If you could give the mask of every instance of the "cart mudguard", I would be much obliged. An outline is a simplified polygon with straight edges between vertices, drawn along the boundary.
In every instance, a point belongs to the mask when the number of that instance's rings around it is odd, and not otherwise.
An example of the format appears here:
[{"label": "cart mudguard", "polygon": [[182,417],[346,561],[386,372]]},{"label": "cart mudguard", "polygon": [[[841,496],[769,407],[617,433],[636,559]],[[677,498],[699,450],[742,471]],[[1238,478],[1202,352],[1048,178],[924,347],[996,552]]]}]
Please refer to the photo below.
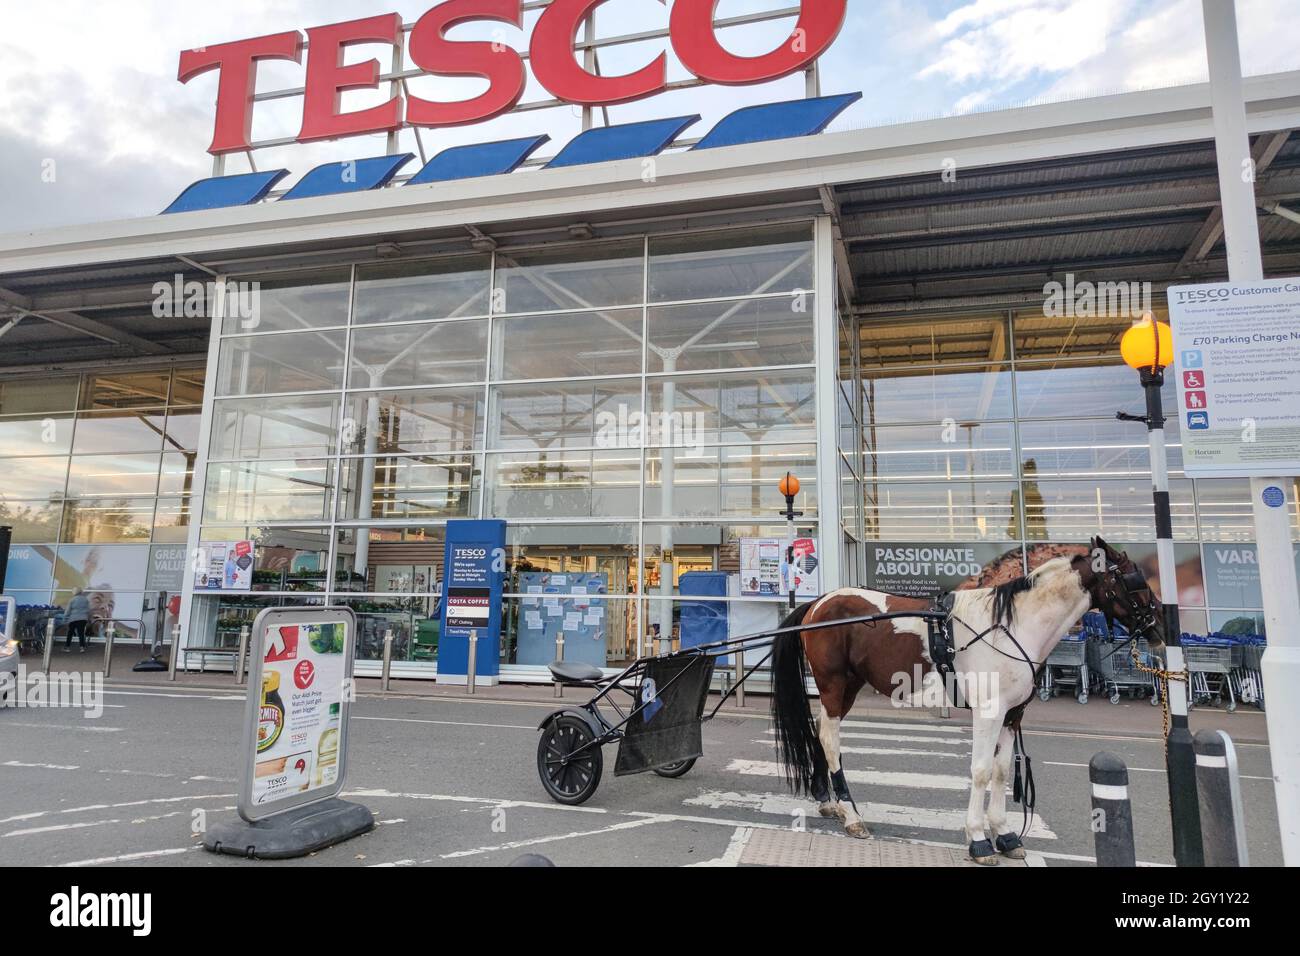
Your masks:
[{"label": "cart mudguard", "polygon": [[544,729],[561,716],[570,715],[582,719],[590,728],[594,736],[598,739],[607,731],[589,711],[578,708],[563,708],[549,714],[538,726],[539,731]]}]

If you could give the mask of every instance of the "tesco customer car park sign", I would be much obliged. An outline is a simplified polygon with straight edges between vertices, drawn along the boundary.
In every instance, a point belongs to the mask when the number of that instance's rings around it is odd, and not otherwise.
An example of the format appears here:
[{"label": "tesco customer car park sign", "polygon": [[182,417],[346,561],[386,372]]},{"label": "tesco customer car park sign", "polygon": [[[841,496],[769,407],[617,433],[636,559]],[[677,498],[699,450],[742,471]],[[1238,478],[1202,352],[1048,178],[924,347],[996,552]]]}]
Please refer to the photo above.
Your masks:
[{"label": "tesco customer car park sign", "polygon": [[[427,100],[408,91],[373,107],[345,112],[340,107],[343,92],[379,88],[382,68],[378,59],[344,63],[347,48],[362,44],[403,45],[401,15],[392,13],[294,31],[192,49],[181,53],[178,78],[182,83],[214,70],[219,73],[214,136],[208,151],[214,155],[250,150],[257,66],[263,60],[302,62],[306,50],[302,121],[296,140],[305,143],[414,127],[435,128],[479,123],[513,110],[521,100],[527,83],[524,55],[499,41],[450,40],[445,34],[455,25],[482,21],[523,27],[525,0],[447,0],[432,7],[411,26],[405,47],[409,61],[426,75],[486,78],[490,87],[478,96],[453,102]],[[678,59],[697,79],[711,84],[742,85],[765,83],[809,68],[837,38],[846,17],[847,0],[802,0],[793,34],[775,50],[757,57],[740,56],[725,49],[718,38],[713,17],[719,0],[673,0],[668,39]],[[543,10],[530,35],[527,60],[535,79],[559,101],[580,106],[609,106],[653,96],[668,89],[667,51],[632,73],[603,77],[585,69],[574,55],[578,33],[585,20],[607,0],[554,0]]]}]

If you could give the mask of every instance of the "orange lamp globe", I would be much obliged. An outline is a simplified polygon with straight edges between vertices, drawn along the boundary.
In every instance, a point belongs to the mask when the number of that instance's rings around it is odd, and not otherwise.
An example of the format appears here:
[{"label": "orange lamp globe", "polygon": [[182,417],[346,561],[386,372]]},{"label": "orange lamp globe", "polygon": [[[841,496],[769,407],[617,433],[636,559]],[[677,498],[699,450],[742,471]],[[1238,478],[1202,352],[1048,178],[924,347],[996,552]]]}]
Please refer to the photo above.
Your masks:
[{"label": "orange lamp globe", "polygon": [[1173,356],[1173,342],[1171,329],[1167,323],[1156,320],[1150,312],[1146,314],[1124,334],[1121,343],[1121,355],[1128,366],[1136,370],[1164,368],[1172,364]]},{"label": "orange lamp globe", "polygon": [[792,473],[788,473],[785,477],[781,479],[779,486],[779,490],[782,495],[788,498],[793,498],[799,494],[801,485],[798,479]]}]

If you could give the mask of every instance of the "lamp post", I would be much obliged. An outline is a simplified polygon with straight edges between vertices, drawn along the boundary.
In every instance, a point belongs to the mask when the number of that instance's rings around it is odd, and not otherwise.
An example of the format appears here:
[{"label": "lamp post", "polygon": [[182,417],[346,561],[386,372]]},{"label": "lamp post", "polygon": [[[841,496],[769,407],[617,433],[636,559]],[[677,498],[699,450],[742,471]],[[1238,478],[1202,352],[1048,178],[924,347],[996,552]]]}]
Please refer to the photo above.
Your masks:
[{"label": "lamp post", "polygon": [[798,478],[788,471],[778,484],[779,491],[785,499],[786,507],[780,514],[786,518],[788,535],[786,553],[786,560],[789,609],[793,610],[796,605],[796,583],[794,571],[794,545],[796,537],[795,519],[803,516],[803,512],[794,510],[794,499],[799,493],[801,486]]},{"label": "lamp post", "polygon": [[[1165,368],[1172,363],[1173,349],[1171,328],[1148,312],[1123,337],[1120,350],[1125,363],[1139,372],[1146,400],[1146,415],[1142,417],[1119,413],[1120,420],[1145,422],[1148,429],[1156,524],[1159,576],[1168,670],[1179,674],[1186,669],[1181,646],[1167,461],[1161,393]],[[1178,866],[1203,866],[1203,860],[1193,741],[1188,725],[1187,682],[1173,679],[1166,682],[1170,720],[1166,749],[1167,776],[1169,788],[1174,855]]]}]

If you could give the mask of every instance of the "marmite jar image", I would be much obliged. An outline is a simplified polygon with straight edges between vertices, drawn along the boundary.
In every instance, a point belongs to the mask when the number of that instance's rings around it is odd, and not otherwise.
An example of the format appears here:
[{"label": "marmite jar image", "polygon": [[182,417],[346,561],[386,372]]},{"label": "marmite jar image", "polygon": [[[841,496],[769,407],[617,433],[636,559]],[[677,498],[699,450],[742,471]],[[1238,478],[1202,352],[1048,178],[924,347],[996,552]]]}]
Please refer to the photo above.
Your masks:
[{"label": "marmite jar image", "polygon": [[257,753],[262,753],[274,746],[283,730],[285,717],[284,706],[279,692],[280,676],[277,671],[264,672],[262,683],[262,697],[259,712],[257,735]]}]

